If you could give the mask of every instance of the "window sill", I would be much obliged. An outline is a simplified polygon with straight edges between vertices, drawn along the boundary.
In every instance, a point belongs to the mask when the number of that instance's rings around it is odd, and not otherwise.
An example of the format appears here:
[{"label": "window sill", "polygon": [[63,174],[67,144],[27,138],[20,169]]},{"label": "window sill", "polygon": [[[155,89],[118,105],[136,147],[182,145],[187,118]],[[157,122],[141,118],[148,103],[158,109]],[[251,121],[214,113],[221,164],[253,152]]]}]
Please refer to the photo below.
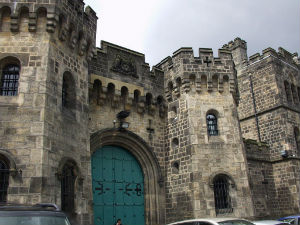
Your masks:
[{"label": "window sill", "polygon": [[1,106],[6,105],[10,105],[8,106],[15,105],[21,105],[24,101],[23,95],[18,95],[16,96],[0,96],[0,104]]}]

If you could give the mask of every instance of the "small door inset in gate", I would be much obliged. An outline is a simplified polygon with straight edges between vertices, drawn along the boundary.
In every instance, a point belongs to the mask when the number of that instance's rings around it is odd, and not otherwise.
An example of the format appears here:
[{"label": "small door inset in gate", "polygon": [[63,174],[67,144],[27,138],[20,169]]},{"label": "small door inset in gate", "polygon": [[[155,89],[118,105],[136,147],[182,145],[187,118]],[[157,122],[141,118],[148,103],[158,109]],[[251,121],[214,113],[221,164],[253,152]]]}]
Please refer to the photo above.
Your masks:
[{"label": "small door inset in gate", "polygon": [[95,225],[113,225],[119,217],[124,225],[145,225],[144,212],[144,180],[141,168],[135,157],[126,150],[120,147],[112,146],[106,146],[96,150],[92,156],[92,179],[93,191],[94,213],[94,221]]}]

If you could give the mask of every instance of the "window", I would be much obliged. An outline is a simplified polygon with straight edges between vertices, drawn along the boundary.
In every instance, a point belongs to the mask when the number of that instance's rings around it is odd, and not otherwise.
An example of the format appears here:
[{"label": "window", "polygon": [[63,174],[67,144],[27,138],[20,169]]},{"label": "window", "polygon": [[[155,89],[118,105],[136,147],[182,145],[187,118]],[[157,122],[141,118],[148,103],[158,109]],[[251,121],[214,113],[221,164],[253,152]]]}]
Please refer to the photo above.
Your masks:
[{"label": "window", "polygon": [[218,131],[217,118],[214,114],[210,113],[209,114],[208,113],[206,117],[207,123],[207,128],[209,137],[210,136],[216,136],[218,135]]},{"label": "window", "polygon": [[65,72],[63,77],[62,92],[62,106],[66,108],[75,108],[76,101],[75,90],[75,84],[71,73],[67,72]]},{"label": "window", "polygon": [[5,159],[0,158],[0,202],[6,202],[7,198],[7,192],[9,181],[9,165]]},{"label": "window", "polygon": [[18,89],[19,75],[20,69],[19,65],[15,64],[9,64],[5,66],[2,71],[1,84],[1,95],[4,96],[16,96],[18,93]]},{"label": "window", "polygon": [[139,101],[140,95],[140,91],[139,90],[135,90],[134,93],[134,104],[137,104]]},{"label": "window", "polygon": [[215,201],[215,208],[217,216],[219,214],[229,213],[232,212],[231,201],[229,193],[229,183],[227,177],[223,175],[220,175],[216,176],[213,182],[214,195]]},{"label": "window", "polygon": [[74,193],[75,181],[76,177],[74,171],[75,169],[73,165],[68,163],[64,166],[62,171],[61,188],[61,200],[62,210],[68,213],[70,213],[74,212]]}]

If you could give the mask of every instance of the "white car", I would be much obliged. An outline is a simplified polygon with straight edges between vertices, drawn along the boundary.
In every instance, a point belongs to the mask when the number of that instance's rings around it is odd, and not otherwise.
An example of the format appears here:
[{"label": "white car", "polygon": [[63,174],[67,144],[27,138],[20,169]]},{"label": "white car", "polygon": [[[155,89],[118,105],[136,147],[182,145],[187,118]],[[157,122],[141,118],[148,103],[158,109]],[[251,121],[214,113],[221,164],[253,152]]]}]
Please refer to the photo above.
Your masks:
[{"label": "white car", "polygon": [[253,223],[247,220],[236,218],[208,218],[206,219],[195,219],[180,221],[168,224],[169,225],[254,225]]},{"label": "white car", "polygon": [[281,221],[275,220],[261,220],[257,221],[251,221],[256,225],[285,225],[289,224],[289,223]]}]

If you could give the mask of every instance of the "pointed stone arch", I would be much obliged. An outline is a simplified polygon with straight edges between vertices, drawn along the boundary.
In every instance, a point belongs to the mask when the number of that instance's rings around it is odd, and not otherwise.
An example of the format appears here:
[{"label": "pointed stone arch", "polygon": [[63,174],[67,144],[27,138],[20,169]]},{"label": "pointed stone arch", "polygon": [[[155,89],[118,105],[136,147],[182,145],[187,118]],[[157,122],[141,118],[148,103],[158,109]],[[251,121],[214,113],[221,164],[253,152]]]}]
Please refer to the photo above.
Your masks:
[{"label": "pointed stone arch", "polygon": [[146,224],[164,224],[164,197],[163,178],[160,166],[158,161],[150,146],[140,137],[134,133],[129,131],[120,131],[116,129],[105,129],[97,132],[91,135],[90,141],[91,155],[96,151],[101,148],[105,146],[116,146],[121,147],[125,149],[133,155],[137,160],[141,166],[143,172],[144,178],[145,206],[145,219]]}]

